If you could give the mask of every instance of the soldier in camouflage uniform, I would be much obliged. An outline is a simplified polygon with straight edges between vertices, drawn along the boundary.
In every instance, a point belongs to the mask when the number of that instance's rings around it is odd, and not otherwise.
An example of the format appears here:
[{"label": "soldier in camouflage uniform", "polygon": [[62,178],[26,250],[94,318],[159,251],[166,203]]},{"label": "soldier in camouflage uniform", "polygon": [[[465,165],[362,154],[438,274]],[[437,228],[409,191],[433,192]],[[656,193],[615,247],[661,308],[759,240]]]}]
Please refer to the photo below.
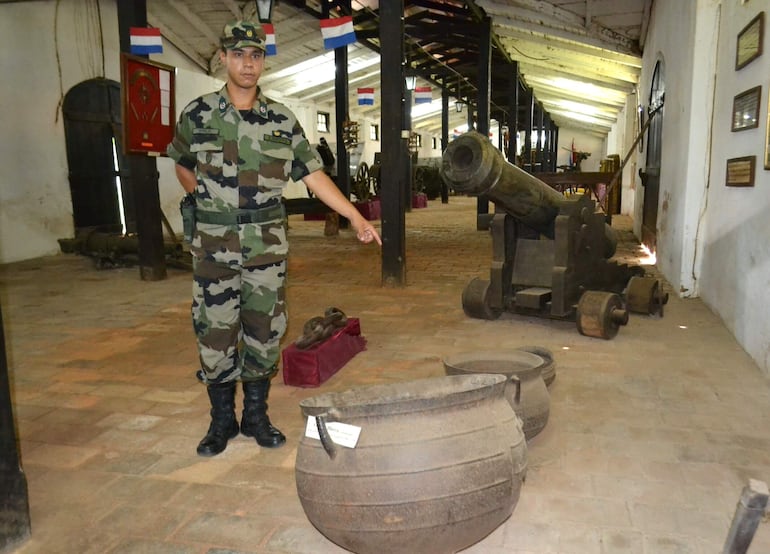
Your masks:
[{"label": "soldier in camouflage uniform", "polygon": [[[239,20],[225,26],[219,56],[227,70],[228,80],[222,89],[195,99],[181,113],[168,154],[176,162],[176,174],[185,191],[194,196],[196,225],[191,245],[194,277],[192,311],[193,324],[198,343],[201,367],[196,376],[206,386],[211,405],[211,426],[196,450],[204,457],[219,454],[239,431],[264,447],[281,447],[286,437],[272,425],[266,412],[270,380],[278,370],[279,342],[287,327],[285,283],[288,248],[287,235],[281,194],[289,179],[302,180],[315,196],[349,220],[360,241],[382,243],[378,234],[322,170],[322,163],[311,148],[295,115],[285,106],[264,96],[256,84],[264,68],[265,35],[260,24]],[[235,414],[235,392],[238,379],[243,383],[244,405],[240,427]]]}]

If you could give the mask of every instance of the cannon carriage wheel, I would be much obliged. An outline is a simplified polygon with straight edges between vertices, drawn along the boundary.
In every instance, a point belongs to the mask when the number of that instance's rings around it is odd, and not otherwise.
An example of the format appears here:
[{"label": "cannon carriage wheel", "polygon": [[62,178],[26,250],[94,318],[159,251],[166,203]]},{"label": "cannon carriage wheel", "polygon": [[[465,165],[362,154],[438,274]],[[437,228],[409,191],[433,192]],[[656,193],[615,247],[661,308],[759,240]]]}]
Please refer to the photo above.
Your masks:
[{"label": "cannon carriage wheel", "polygon": [[370,184],[370,172],[369,167],[366,162],[362,162],[359,166],[355,176],[356,181],[366,185],[368,187]]},{"label": "cannon carriage wheel", "polygon": [[365,201],[371,196],[371,179],[369,166],[363,161],[358,167],[353,179],[352,185],[353,191],[359,201]]},{"label": "cannon carriage wheel", "polygon": [[415,192],[425,192],[429,181],[431,178],[431,168],[423,166],[419,166],[415,169],[414,184],[414,188],[413,186]]},{"label": "cannon carriage wheel", "polygon": [[576,323],[578,332],[582,335],[609,340],[615,337],[620,326],[628,324],[628,311],[625,307],[619,295],[614,293],[601,291],[587,291],[582,294],[577,306]]},{"label": "cannon carriage wheel", "polygon": [[628,283],[625,292],[625,298],[629,310],[635,313],[640,313],[648,315],[656,315],[663,316],[663,307],[668,301],[670,295],[662,290],[662,286],[659,280],[651,277],[632,276]]},{"label": "cannon carriage wheel", "polygon": [[462,304],[464,312],[467,316],[479,319],[494,320],[500,317],[503,310],[490,306],[489,300],[489,289],[490,285],[489,281],[478,278],[474,278],[466,286],[462,295]]}]

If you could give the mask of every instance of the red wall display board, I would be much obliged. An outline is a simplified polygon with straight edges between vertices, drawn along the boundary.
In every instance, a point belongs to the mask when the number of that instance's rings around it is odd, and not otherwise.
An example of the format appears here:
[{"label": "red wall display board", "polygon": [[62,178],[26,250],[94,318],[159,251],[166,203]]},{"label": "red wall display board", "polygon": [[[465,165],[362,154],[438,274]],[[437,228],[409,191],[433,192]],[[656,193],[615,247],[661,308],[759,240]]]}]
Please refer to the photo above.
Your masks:
[{"label": "red wall display board", "polygon": [[165,155],[166,146],[172,141],[176,121],[174,100],[175,88],[175,68],[139,57],[121,53],[121,81],[123,137],[124,153],[129,154],[143,153],[153,155]]}]

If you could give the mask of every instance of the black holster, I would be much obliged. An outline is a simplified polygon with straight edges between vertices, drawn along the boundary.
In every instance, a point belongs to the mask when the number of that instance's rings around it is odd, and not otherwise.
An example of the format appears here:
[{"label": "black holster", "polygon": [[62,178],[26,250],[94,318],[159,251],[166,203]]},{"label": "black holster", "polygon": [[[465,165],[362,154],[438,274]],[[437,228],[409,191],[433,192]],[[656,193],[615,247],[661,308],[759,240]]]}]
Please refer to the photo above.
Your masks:
[{"label": "black holster", "polygon": [[183,235],[184,241],[188,244],[192,242],[193,236],[195,231],[196,217],[195,219],[196,203],[194,195],[188,193],[180,202],[180,209],[183,225]]}]

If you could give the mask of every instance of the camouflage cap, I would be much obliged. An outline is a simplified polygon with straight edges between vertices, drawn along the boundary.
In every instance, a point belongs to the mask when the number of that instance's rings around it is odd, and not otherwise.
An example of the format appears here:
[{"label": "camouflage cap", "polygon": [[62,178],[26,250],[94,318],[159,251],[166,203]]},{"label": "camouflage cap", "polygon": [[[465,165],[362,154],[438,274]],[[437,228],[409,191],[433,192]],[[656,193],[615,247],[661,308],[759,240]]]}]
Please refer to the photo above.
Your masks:
[{"label": "camouflage cap", "polygon": [[263,51],[266,51],[266,36],[261,24],[243,20],[234,20],[225,25],[221,41],[222,49],[233,49],[251,47],[257,48]]}]

